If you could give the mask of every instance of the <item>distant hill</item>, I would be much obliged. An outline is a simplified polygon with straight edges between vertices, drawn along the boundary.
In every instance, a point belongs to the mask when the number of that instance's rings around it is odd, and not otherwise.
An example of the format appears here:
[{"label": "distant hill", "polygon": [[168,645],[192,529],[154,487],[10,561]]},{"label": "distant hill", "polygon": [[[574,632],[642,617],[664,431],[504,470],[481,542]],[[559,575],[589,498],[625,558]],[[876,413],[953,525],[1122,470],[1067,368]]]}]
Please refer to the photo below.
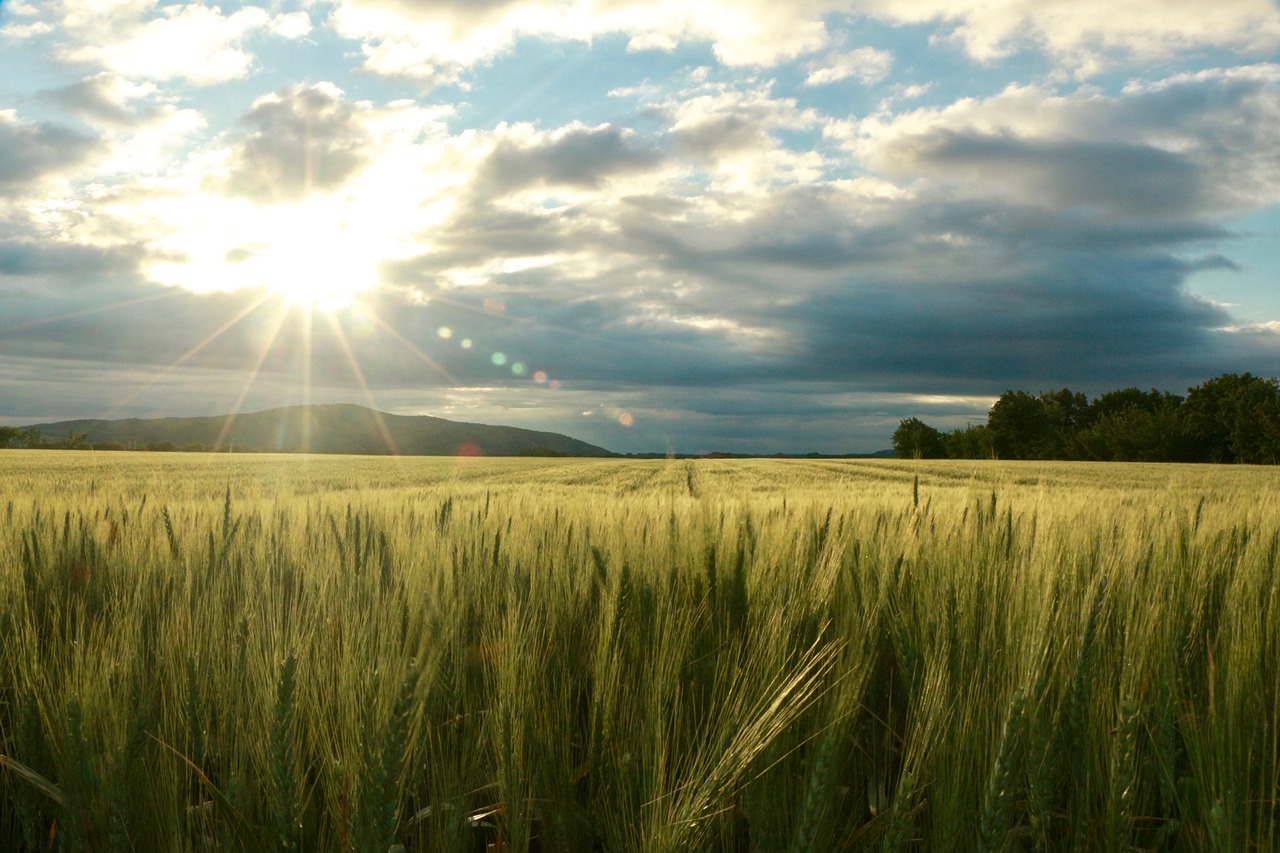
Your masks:
[{"label": "distant hill", "polygon": [[309,452],[333,454],[468,455],[506,456],[525,455],[614,456],[610,451],[561,434],[509,427],[459,422],[434,417],[395,415],[348,403],[277,408],[267,411],[226,416],[117,420],[83,419],[33,425],[35,429],[53,442],[65,441],[72,433],[85,436],[85,442],[95,445],[106,443],[139,449],[162,445],[172,449],[220,447],[246,451]]}]

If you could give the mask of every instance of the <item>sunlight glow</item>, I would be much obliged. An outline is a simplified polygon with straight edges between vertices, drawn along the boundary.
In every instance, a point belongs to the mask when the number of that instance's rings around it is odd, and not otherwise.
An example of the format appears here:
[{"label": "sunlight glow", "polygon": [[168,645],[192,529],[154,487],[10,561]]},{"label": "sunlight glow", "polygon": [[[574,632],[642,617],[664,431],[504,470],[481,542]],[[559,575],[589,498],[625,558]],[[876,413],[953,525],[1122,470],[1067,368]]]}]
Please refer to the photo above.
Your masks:
[{"label": "sunlight glow", "polygon": [[165,255],[146,270],[153,280],[199,292],[264,288],[298,306],[328,311],[350,306],[358,295],[377,284],[377,262],[399,254],[395,232],[381,216],[366,216],[368,211],[353,207],[342,197],[316,196],[294,204],[260,206],[244,200],[204,198],[161,212],[175,227],[160,243]]},{"label": "sunlight glow", "polygon": [[223,257],[229,262],[229,272],[244,284],[266,287],[296,305],[331,310],[349,305],[357,295],[376,284],[376,260],[386,248],[376,228],[353,217],[339,199],[311,198],[299,204],[261,208],[256,212],[262,238],[245,243]]}]

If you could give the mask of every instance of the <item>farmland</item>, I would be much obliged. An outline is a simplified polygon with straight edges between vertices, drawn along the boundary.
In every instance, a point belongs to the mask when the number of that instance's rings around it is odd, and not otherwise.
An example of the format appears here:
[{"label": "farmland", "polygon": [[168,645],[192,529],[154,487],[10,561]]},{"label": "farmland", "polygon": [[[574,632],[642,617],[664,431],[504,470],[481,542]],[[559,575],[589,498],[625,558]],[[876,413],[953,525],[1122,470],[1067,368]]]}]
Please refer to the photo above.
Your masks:
[{"label": "farmland", "polygon": [[0,849],[77,850],[552,851],[1105,850],[1265,851],[1280,848],[1280,507],[1277,471],[1253,467],[961,461],[430,459],[3,451],[0,470]]}]

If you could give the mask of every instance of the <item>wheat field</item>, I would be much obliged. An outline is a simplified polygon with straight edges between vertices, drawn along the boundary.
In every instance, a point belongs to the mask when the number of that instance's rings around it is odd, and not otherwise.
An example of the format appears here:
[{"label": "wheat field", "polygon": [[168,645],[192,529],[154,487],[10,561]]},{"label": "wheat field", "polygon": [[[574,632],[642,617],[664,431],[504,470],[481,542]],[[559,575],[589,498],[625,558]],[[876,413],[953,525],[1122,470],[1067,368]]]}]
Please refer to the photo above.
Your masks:
[{"label": "wheat field", "polygon": [[787,851],[1267,851],[1280,849],[1280,508],[1277,471],[1252,467],[859,460],[629,460],[380,458],[0,451],[0,849],[20,851]]}]

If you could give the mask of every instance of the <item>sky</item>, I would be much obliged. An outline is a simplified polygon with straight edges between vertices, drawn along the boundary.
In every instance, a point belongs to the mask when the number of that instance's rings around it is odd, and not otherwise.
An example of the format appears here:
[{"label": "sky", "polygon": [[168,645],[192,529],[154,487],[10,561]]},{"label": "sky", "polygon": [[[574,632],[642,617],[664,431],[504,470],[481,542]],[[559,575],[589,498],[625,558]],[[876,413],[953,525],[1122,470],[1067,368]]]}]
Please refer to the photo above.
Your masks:
[{"label": "sky", "polygon": [[1280,375],[1280,7],[1269,0],[461,0],[0,0],[0,422],[219,414],[306,403],[355,402],[388,411],[562,432],[619,452],[871,452],[887,447],[900,418],[918,417],[944,430],[978,422],[1005,389],[1103,391],[1132,386],[1180,392],[1226,372]]}]

